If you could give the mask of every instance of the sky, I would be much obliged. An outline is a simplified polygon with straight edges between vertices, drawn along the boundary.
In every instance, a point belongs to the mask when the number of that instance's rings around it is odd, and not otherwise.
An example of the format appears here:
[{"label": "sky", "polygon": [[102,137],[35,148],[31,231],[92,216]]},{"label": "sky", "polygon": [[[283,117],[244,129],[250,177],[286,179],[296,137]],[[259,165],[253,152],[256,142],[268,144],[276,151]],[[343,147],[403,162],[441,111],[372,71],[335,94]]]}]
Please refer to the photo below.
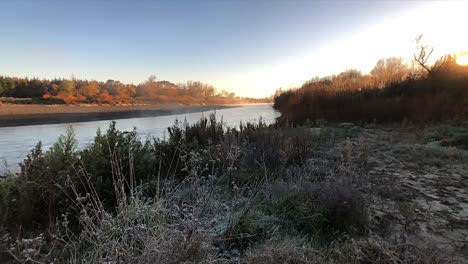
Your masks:
[{"label": "sky", "polygon": [[166,80],[176,83],[189,80],[206,82],[221,90],[233,91],[239,96],[264,97],[273,94],[276,89],[300,86],[303,82],[316,76],[327,76],[352,68],[368,73],[380,58],[396,56],[410,60],[415,48],[414,38],[419,34],[424,34],[423,41],[434,48],[434,58],[449,53],[459,53],[468,49],[468,1],[371,1],[343,0],[339,1],[273,0],[146,1],[102,0],[83,1],[19,0],[0,0],[0,75],[45,78],[68,78],[72,75],[80,79],[104,81],[110,79],[137,84],[154,75],[160,80]]}]

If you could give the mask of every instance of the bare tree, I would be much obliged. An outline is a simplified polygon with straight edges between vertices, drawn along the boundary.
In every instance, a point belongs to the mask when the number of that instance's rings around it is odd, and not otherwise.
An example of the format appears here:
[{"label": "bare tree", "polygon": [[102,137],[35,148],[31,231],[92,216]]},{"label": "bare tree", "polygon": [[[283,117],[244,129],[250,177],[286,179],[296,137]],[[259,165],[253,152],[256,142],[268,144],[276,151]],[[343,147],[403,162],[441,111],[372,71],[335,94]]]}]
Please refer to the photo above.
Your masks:
[{"label": "bare tree", "polygon": [[417,45],[417,49],[418,53],[417,54],[413,54],[414,60],[417,64],[427,71],[428,75],[433,75],[438,72],[439,72],[451,61],[452,57],[450,56],[444,56],[438,59],[433,65],[429,65],[428,61],[434,50],[433,48],[422,44],[422,39],[423,35],[422,34],[417,36],[415,40]]},{"label": "bare tree", "polygon": [[409,70],[408,65],[404,62],[402,58],[391,57],[389,58],[380,59],[373,68],[370,73],[373,78],[376,85],[381,88],[396,82],[400,82],[407,78],[409,74]]},{"label": "bare tree", "polygon": [[428,74],[431,74],[433,68],[428,65],[428,61],[433,52],[433,48],[422,44],[422,40],[423,34],[421,34],[416,37],[415,41],[417,46],[417,54],[413,54],[414,61],[419,64],[422,68],[426,70]]}]

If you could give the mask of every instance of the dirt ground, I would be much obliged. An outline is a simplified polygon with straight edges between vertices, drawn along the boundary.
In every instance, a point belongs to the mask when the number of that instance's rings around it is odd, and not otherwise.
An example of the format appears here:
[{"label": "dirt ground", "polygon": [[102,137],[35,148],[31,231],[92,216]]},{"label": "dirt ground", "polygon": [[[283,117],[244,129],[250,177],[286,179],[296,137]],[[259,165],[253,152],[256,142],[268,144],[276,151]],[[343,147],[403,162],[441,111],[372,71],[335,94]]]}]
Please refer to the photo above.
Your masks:
[{"label": "dirt ground", "polygon": [[368,176],[372,184],[370,197],[372,209],[371,221],[373,230],[386,238],[403,243],[409,242],[421,245],[429,245],[434,246],[444,251],[449,255],[459,257],[468,263],[468,149],[466,145],[468,141],[468,123],[461,126],[444,125],[427,128],[404,127],[372,128],[362,129],[354,144],[366,143],[368,150]]}]

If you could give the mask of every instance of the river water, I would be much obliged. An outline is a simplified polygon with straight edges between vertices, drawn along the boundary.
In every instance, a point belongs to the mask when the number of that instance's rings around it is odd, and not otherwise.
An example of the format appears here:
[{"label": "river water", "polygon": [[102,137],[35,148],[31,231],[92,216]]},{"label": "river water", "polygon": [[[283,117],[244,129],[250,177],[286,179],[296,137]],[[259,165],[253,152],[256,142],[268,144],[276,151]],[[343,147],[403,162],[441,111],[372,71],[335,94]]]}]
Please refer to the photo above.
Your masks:
[{"label": "river water", "polygon": [[[5,170],[18,171],[18,163],[22,161],[33,147],[40,141],[43,143],[43,150],[48,150],[61,134],[64,134],[68,126],[72,125],[74,129],[79,148],[86,147],[93,139],[99,127],[104,132],[108,127],[111,120],[105,120],[101,121],[83,122],[78,123],[39,125],[14,127],[0,127],[0,172]],[[198,112],[176,115],[161,116],[140,118],[122,119],[117,120],[116,127],[121,130],[128,131],[136,127],[141,139],[143,140],[154,137],[161,138],[166,134],[167,128],[173,125],[176,119],[182,121],[185,119],[190,123],[196,122],[203,116],[208,116],[211,112]],[[247,105],[234,108],[224,109],[215,111],[218,121],[222,117],[224,122],[231,127],[235,126],[238,127],[240,122],[258,122],[260,117],[267,123],[274,122],[274,119],[279,116],[278,112],[272,109],[271,105]]]}]

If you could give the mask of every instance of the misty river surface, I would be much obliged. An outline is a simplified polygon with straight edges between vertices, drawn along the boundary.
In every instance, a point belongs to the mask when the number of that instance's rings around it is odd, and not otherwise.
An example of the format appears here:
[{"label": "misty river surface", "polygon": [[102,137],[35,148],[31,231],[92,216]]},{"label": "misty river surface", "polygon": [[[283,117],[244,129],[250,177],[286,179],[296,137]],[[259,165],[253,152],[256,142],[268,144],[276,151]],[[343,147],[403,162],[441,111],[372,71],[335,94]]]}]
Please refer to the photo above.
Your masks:
[{"label": "misty river surface", "polygon": [[[34,146],[40,141],[43,143],[43,151],[48,150],[56,141],[59,136],[65,133],[68,126],[72,124],[79,148],[84,148],[93,140],[98,128],[105,132],[111,121],[109,120],[87,122],[71,123],[10,127],[0,127],[0,172],[6,169],[14,171],[18,170],[18,163],[22,161]],[[154,137],[161,138],[167,134],[167,128],[173,125],[175,120],[184,121],[185,118],[189,123],[193,123],[197,121],[203,116],[207,116],[214,111],[198,112],[175,115],[160,116],[140,118],[120,119],[116,121],[116,127],[120,130],[129,131],[136,127],[141,140]],[[246,105],[238,107],[226,109],[216,110],[216,114],[218,121],[222,117],[224,122],[230,127],[239,126],[240,122],[258,122],[260,116],[265,123],[271,123],[280,114],[269,105]]]}]

